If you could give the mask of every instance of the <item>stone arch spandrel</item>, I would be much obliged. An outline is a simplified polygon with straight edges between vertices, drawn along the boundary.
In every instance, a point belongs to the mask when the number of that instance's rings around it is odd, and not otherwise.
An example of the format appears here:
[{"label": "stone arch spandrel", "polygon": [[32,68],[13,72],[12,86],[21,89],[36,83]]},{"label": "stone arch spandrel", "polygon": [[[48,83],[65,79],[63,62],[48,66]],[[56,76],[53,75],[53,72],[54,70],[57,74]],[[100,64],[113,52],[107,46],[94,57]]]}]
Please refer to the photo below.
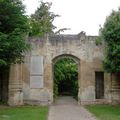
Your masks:
[{"label": "stone arch spandrel", "polygon": [[52,61],[53,65],[54,64],[59,60],[63,58],[68,58],[73,59],[79,66],[80,64],[80,59],[77,57],[71,54],[63,54],[56,56],[52,59]]}]

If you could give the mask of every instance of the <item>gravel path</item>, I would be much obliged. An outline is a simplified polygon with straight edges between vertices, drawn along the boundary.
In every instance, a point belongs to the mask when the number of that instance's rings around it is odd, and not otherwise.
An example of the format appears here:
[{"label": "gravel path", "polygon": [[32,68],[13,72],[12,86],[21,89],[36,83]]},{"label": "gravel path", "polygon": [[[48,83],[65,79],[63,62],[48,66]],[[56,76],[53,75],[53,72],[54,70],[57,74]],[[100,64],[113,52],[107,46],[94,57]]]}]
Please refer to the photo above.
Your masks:
[{"label": "gravel path", "polygon": [[76,101],[71,97],[60,97],[55,103],[54,105],[50,106],[49,114],[48,119],[49,120],[95,120],[97,119],[82,106],[78,105]]}]

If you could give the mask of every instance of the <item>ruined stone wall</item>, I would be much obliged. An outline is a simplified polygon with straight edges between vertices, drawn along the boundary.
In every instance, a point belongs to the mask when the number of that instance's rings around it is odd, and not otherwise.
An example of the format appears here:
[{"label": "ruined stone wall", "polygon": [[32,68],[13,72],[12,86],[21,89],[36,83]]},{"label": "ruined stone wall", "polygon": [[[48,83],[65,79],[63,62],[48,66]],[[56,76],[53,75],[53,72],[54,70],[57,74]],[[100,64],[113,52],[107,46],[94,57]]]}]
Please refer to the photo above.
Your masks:
[{"label": "ruined stone wall", "polygon": [[[77,35],[53,35],[47,36],[44,38],[29,38],[29,42],[30,42],[32,46],[32,50],[26,54],[25,58],[25,62],[22,66],[22,87],[23,99],[23,103],[32,104],[51,104],[53,101],[53,69],[54,59],[60,58],[61,57],[68,56],[74,59],[78,58],[77,59],[79,71],[78,70],[79,80],[79,87],[78,98],[79,98],[78,102],[82,104],[92,103],[99,102],[95,97],[95,72],[98,71],[103,71],[102,61],[104,57],[103,54],[104,46],[102,45],[96,45],[96,36],[86,36],[83,32]],[[106,73],[104,73],[104,102],[111,102],[111,82],[110,75]],[[13,86],[11,81],[11,86]]]},{"label": "ruined stone wall", "polygon": [[[102,65],[103,55],[103,46],[101,45],[96,45],[96,37],[92,36],[86,36],[83,32],[82,34],[76,35],[52,35],[45,38],[30,38],[29,40],[32,45],[33,49],[30,53],[26,54],[24,70],[23,87],[23,98],[25,103],[30,103],[39,104],[43,103],[44,104],[53,102],[53,72],[52,70],[53,64],[52,60],[58,56],[63,55],[70,55],[79,59],[79,96],[79,102],[83,103],[91,102],[95,101],[95,71],[103,71]],[[34,56],[42,56],[43,58],[43,85],[41,88],[31,88],[30,85],[30,73],[31,57]],[[105,97],[108,101],[110,98],[110,94],[109,90],[110,88],[109,79],[107,79],[107,74],[105,73]]]}]

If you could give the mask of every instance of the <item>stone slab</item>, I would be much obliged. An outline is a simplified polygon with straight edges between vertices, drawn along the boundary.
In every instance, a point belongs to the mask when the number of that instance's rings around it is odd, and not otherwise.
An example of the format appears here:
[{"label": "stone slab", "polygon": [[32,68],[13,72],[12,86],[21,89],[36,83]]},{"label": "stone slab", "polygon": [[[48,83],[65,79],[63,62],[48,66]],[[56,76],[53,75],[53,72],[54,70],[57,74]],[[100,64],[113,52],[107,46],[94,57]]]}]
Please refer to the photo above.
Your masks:
[{"label": "stone slab", "polygon": [[34,75],[43,75],[43,56],[32,56],[31,59],[31,69],[30,74],[32,75],[36,74]]},{"label": "stone slab", "polygon": [[43,76],[30,76],[30,88],[35,89],[39,88],[43,88]]}]

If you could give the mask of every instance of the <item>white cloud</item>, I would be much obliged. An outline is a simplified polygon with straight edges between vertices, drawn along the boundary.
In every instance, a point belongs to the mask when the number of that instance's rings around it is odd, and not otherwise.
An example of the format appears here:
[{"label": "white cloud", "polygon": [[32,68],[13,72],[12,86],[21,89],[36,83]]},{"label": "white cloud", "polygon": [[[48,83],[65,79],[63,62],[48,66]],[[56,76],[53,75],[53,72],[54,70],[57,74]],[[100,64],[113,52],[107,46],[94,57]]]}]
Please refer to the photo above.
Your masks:
[{"label": "white cloud", "polygon": [[[61,15],[61,17],[55,19],[54,23],[58,28],[62,28],[66,27],[67,28],[71,28],[71,30],[70,31],[66,31],[65,33],[76,34],[83,30],[84,31],[88,34],[91,35],[97,35],[98,33],[100,23],[102,26],[106,18],[106,16],[108,16],[112,10],[113,9],[117,9],[120,5],[120,0],[42,0],[45,1],[52,2],[53,4],[51,10],[52,11],[57,14]],[[25,5],[26,3],[27,9],[28,14],[34,13],[35,9],[37,8],[39,4],[38,5],[38,0],[24,0]]]}]

